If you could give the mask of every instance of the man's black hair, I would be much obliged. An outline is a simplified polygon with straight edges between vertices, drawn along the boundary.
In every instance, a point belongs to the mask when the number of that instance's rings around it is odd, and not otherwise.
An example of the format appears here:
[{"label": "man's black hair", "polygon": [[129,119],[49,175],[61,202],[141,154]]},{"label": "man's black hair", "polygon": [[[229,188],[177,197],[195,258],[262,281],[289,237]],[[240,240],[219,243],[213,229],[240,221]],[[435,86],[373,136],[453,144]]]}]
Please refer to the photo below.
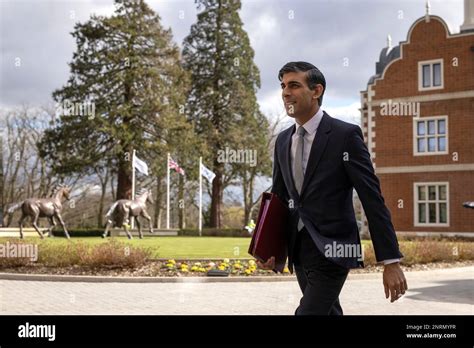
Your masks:
[{"label": "man's black hair", "polygon": [[326,89],[326,81],[324,76],[318,68],[311,64],[306,62],[299,61],[297,62],[290,62],[284,65],[280,70],[278,74],[278,77],[281,82],[284,74],[291,72],[305,72],[309,89],[314,90],[317,84],[321,84],[323,86],[323,90],[321,95],[318,99],[319,106],[323,105],[322,104],[323,96]]}]

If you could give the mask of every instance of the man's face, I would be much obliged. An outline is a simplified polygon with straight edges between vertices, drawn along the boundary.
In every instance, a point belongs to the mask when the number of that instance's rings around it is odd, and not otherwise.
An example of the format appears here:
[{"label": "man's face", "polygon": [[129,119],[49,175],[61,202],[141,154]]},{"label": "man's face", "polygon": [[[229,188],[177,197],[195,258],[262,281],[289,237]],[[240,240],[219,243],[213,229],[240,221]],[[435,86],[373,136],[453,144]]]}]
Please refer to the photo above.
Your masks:
[{"label": "man's face", "polygon": [[298,118],[303,117],[309,114],[316,112],[318,106],[317,98],[322,94],[322,85],[317,85],[316,90],[310,90],[307,84],[306,73],[304,72],[291,72],[283,74],[281,83],[282,93],[282,97],[287,114],[291,117]]}]

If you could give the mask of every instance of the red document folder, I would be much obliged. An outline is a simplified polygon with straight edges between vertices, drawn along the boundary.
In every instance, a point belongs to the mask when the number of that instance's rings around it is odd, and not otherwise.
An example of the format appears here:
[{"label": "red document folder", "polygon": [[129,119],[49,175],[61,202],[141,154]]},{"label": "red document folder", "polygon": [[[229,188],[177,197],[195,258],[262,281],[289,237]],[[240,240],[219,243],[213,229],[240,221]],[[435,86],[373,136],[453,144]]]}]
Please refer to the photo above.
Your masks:
[{"label": "red document folder", "polygon": [[288,207],[274,194],[265,192],[262,196],[262,200],[257,221],[248,252],[258,260],[265,263],[271,256],[275,256],[275,271],[283,272],[287,257],[287,235],[286,228],[288,216]]}]

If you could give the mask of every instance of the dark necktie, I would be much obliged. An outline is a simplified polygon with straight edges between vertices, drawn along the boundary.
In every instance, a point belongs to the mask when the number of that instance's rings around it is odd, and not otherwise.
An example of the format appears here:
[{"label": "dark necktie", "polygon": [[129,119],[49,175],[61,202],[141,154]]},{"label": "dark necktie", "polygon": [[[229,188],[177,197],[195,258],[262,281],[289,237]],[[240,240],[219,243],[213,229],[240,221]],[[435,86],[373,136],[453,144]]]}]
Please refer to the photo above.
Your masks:
[{"label": "dark necktie", "polygon": [[[295,155],[294,166],[294,177],[295,187],[300,195],[304,179],[303,163],[304,145],[304,138],[306,131],[301,125],[298,129],[297,134],[298,135]],[[298,232],[304,227],[303,221],[302,223],[301,217],[298,222]]]}]

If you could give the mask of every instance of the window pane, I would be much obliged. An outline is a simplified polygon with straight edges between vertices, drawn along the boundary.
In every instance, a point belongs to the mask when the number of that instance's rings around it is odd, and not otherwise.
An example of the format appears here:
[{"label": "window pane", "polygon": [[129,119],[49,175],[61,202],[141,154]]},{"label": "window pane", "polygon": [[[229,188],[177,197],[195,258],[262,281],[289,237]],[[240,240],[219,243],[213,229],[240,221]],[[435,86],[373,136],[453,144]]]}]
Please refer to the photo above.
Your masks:
[{"label": "window pane", "polygon": [[438,120],[438,134],[446,134],[445,123],[446,123],[445,120]]},{"label": "window pane", "polygon": [[440,223],[447,223],[447,204],[445,203],[440,203],[439,206],[439,215]]},{"label": "window pane", "polygon": [[426,200],[426,186],[418,186],[418,200],[422,201]]},{"label": "window pane", "polygon": [[436,150],[436,138],[432,137],[428,138],[428,151],[431,152],[435,152]]},{"label": "window pane", "polygon": [[438,140],[438,151],[446,151],[446,138],[444,137],[439,137]]},{"label": "window pane", "polygon": [[429,200],[436,200],[436,186],[428,186],[428,192]]},{"label": "window pane", "polygon": [[425,135],[425,122],[423,121],[419,122],[417,122],[417,134],[420,135]]},{"label": "window pane", "polygon": [[430,71],[430,66],[428,65],[423,65],[422,67],[423,83],[423,87],[429,87],[431,86]]},{"label": "window pane", "polygon": [[441,86],[441,64],[439,63],[437,63],[433,65],[433,85],[436,86]]},{"label": "window pane", "polygon": [[435,122],[433,119],[432,121],[428,121],[428,134],[435,134]]},{"label": "window pane", "polygon": [[440,185],[439,188],[439,200],[446,200],[446,186],[444,185]]},{"label": "window pane", "polygon": [[426,139],[424,138],[420,138],[417,140],[418,144],[418,152],[425,152],[426,150]]},{"label": "window pane", "polygon": [[436,223],[436,203],[429,203],[429,223]]},{"label": "window pane", "polygon": [[426,223],[426,205],[423,203],[419,204],[418,205],[419,212],[418,217],[418,222],[422,223]]}]

